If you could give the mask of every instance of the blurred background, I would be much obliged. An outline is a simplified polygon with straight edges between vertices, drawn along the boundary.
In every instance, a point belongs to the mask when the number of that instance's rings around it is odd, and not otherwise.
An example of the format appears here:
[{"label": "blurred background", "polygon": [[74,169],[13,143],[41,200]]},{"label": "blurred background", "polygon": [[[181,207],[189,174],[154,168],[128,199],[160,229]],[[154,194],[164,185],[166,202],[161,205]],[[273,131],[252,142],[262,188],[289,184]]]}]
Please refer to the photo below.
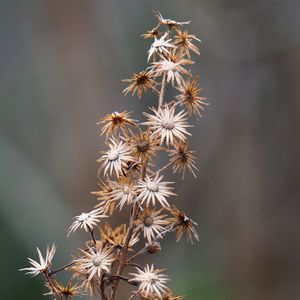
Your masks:
[{"label": "blurred background", "polygon": [[[300,2],[295,0],[214,0],[158,1],[116,0],[96,1],[20,0],[10,1],[0,0],[0,49],[0,168],[1,300],[46,299],[40,278],[30,279],[16,270],[27,265],[26,257],[36,258],[36,244],[44,253],[46,245],[56,241],[58,248],[54,266],[68,262],[73,249],[81,246],[87,235],[79,233],[66,238],[66,231],[74,216],[91,209],[96,202],[90,191],[97,190],[97,158],[105,146],[95,123],[101,116],[116,110],[134,110],[136,119],[143,120],[141,113],[157,100],[150,92],[140,101],[130,96],[124,97],[121,92],[125,86],[120,80],[131,76],[131,72],[143,70],[146,66],[146,53],[151,43],[139,36],[157,24],[151,9],[157,9],[166,17],[180,21],[193,20],[188,30],[202,39],[201,56],[197,57],[193,72],[200,74],[205,96],[209,99],[210,105],[199,122],[193,122],[191,148],[197,151],[199,172],[197,182],[190,174],[183,183],[179,176],[168,175],[171,180],[177,180],[177,204],[199,223],[200,242],[192,245],[183,241],[176,243],[173,237],[165,239],[161,254],[147,258],[147,262],[153,261],[158,267],[166,267],[171,278],[170,286],[180,295],[187,295],[189,300],[261,300],[298,299],[300,295],[299,182],[300,34]],[[128,292],[123,285],[118,299],[127,299]],[[119,224],[123,219],[117,214],[113,222]]]}]

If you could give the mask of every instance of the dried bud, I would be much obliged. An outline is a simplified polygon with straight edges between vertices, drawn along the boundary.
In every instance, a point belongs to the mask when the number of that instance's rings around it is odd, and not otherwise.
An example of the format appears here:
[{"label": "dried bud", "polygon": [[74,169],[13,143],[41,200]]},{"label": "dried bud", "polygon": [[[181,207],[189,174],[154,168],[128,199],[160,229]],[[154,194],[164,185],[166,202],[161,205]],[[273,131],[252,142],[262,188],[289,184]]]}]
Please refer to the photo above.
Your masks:
[{"label": "dried bud", "polygon": [[148,244],[147,243],[148,248],[147,251],[149,254],[153,254],[157,252],[161,251],[161,247],[159,242],[154,241],[152,242]]}]

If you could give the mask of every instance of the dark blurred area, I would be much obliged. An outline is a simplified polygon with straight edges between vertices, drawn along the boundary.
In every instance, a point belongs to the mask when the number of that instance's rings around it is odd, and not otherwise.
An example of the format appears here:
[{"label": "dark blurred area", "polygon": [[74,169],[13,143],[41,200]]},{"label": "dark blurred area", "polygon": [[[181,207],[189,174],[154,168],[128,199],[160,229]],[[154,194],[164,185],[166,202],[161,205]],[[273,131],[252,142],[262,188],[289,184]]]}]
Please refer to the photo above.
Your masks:
[{"label": "dark blurred area", "polygon": [[[295,0],[250,0],[124,1],[69,1],[47,0],[7,1],[1,0],[0,5],[1,58],[0,80],[0,180],[1,286],[1,299],[11,300],[28,299],[47,299],[41,294],[46,292],[39,278],[30,279],[17,270],[27,265],[26,256],[36,258],[36,244],[44,253],[46,245],[56,241],[58,250],[55,260],[56,267],[68,261],[74,249],[81,246],[86,236],[83,232],[66,239],[66,231],[74,215],[91,210],[95,202],[89,191],[97,190],[97,159],[105,144],[95,123],[104,115],[113,111],[133,110],[137,119],[141,120],[143,111],[157,100],[149,92],[142,102],[131,96],[124,97],[121,92],[125,86],[120,80],[146,67],[146,54],[151,42],[139,36],[157,23],[151,9],[157,9],[166,17],[182,21],[191,20],[188,30],[202,39],[201,56],[195,58],[196,62],[193,72],[200,74],[204,93],[210,103],[201,120],[193,123],[191,147],[197,151],[199,172],[197,181],[189,175],[183,183],[180,176],[168,175],[177,182],[177,204],[199,223],[200,242],[191,245],[183,241],[176,243],[173,237],[166,239],[161,254],[145,259],[166,268],[172,280],[170,284],[178,294],[187,295],[189,300],[275,300],[298,299],[300,295],[299,185],[300,33],[300,2]],[[125,287],[118,299],[128,299]],[[116,215],[114,222],[118,225],[123,219]]]}]

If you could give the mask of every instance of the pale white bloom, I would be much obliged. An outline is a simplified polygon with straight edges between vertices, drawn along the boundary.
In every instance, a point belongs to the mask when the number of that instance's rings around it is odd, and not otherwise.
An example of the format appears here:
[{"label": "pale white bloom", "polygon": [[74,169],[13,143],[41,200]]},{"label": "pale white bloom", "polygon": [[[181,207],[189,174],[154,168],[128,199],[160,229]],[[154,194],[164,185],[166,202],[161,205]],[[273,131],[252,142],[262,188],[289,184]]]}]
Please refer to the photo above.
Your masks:
[{"label": "pale white bloom", "polygon": [[127,166],[127,162],[134,161],[136,160],[130,155],[131,151],[131,148],[124,142],[120,140],[120,141],[117,140],[113,138],[110,138],[109,150],[100,158],[97,161],[101,163],[101,165],[100,170],[104,169],[104,174],[106,174],[109,170],[109,173],[110,177],[114,171],[117,176],[119,176],[122,171],[122,168]]},{"label": "pale white bloom", "polygon": [[159,238],[159,234],[166,230],[164,226],[169,225],[169,221],[165,220],[166,215],[161,215],[162,209],[155,211],[155,209],[151,209],[147,208],[140,212],[136,221],[136,223],[138,227],[138,229],[142,229],[144,233],[144,237],[147,238],[148,243],[152,243],[151,242],[154,238],[155,240],[156,234]]},{"label": "pale white bloom", "polygon": [[125,203],[130,204],[132,204],[134,200],[136,197],[136,188],[133,183],[130,177],[121,177],[120,181],[119,182],[115,182],[115,185],[113,190],[110,195],[111,197],[111,201],[119,201],[118,205],[116,206],[119,207],[121,211]]},{"label": "pale white bloom", "polygon": [[162,299],[162,295],[166,292],[167,288],[166,284],[169,279],[168,279],[167,275],[163,274],[159,274],[164,270],[156,269],[155,270],[153,264],[152,263],[151,267],[147,264],[142,271],[140,268],[135,268],[137,269],[137,273],[129,273],[134,277],[129,280],[131,281],[139,283],[138,293],[139,292],[140,292],[146,297],[150,296],[154,297],[157,296],[161,299]]},{"label": "pale white bloom", "polygon": [[170,45],[171,39],[166,40],[166,38],[168,34],[166,33],[158,39],[155,36],[155,39],[150,48],[148,52],[148,61],[149,61],[153,54],[156,53],[161,53],[166,54],[168,55],[170,53],[168,49],[169,48],[174,48],[174,47],[171,43]]},{"label": "pale white bloom", "polygon": [[109,249],[107,249],[99,247],[93,247],[88,249],[88,251],[82,250],[81,251],[85,254],[81,258],[74,260],[76,268],[78,271],[82,271],[88,275],[88,281],[89,281],[95,278],[93,277],[99,278],[103,272],[110,272],[111,267],[112,263],[114,260],[114,258]]},{"label": "pale white bloom", "polygon": [[51,266],[52,260],[54,256],[56,251],[56,247],[54,243],[51,248],[50,250],[48,245],[47,247],[46,254],[45,258],[43,257],[39,248],[37,246],[37,250],[39,258],[39,262],[36,261],[30,258],[28,258],[28,260],[33,267],[23,268],[18,271],[29,271],[25,273],[33,276],[37,276],[38,274],[43,273],[49,270],[50,266]]},{"label": "pale white bloom", "polygon": [[185,129],[192,126],[187,124],[187,119],[184,117],[188,114],[183,110],[176,114],[175,113],[175,107],[170,108],[167,106],[163,108],[154,109],[150,109],[155,113],[153,115],[146,113],[143,114],[148,117],[148,121],[143,123],[145,125],[149,125],[153,131],[153,135],[160,137],[160,145],[165,141],[167,145],[174,144],[174,140],[178,140],[185,141],[186,139],[186,135],[192,135]]},{"label": "pale white bloom", "polygon": [[190,72],[183,67],[182,65],[190,64],[194,63],[190,60],[180,58],[176,56],[173,58],[161,58],[163,59],[157,62],[153,62],[153,71],[156,76],[160,76],[165,74],[167,82],[171,82],[172,86],[174,86],[176,80],[177,85],[180,86],[184,83],[184,78],[183,80],[182,74],[189,76]]},{"label": "pale white bloom", "polygon": [[169,206],[169,203],[168,203],[166,198],[172,195],[176,195],[176,194],[172,192],[173,187],[168,186],[169,184],[173,184],[173,182],[160,182],[163,178],[163,176],[159,176],[159,174],[155,174],[157,175],[153,178],[147,175],[146,176],[144,180],[139,180],[137,187],[137,193],[139,194],[137,199],[141,204],[146,203],[147,207],[152,201],[152,205],[155,206],[155,202],[157,201],[163,206]]},{"label": "pale white bloom", "polygon": [[95,209],[88,213],[83,213],[78,216],[74,217],[76,219],[75,220],[69,228],[68,231],[68,236],[69,236],[71,232],[75,232],[78,228],[82,228],[87,232],[93,229],[99,221],[100,223],[101,218],[105,218],[109,216],[103,214],[103,212],[102,208],[97,208],[99,209]]}]

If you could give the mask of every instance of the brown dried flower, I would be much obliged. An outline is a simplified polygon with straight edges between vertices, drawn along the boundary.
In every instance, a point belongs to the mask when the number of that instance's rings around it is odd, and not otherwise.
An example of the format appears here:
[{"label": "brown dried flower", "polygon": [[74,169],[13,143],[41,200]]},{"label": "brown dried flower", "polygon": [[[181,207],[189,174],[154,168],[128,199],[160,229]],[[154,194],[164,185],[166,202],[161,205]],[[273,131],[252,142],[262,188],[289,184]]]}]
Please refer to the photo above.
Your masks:
[{"label": "brown dried flower", "polygon": [[193,169],[198,170],[195,164],[195,161],[196,157],[192,154],[196,151],[192,151],[188,150],[188,144],[185,140],[184,142],[179,141],[181,142],[176,142],[174,145],[175,149],[168,149],[169,154],[170,158],[170,163],[172,164],[173,172],[175,173],[180,172],[178,173],[182,174],[182,179],[184,179],[186,171],[187,170],[189,170],[194,176],[196,179],[196,175]]},{"label": "brown dried flower", "polygon": [[189,115],[195,114],[197,116],[202,117],[201,113],[204,109],[204,105],[208,105],[208,103],[204,101],[207,99],[205,97],[201,97],[200,94],[202,90],[199,86],[199,76],[196,76],[193,80],[189,79],[180,86],[176,88],[181,92],[181,94],[176,96],[176,100],[182,105],[180,106],[185,106],[189,113]]},{"label": "brown dried flower", "polygon": [[177,231],[176,238],[177,238],[177,242],[182,238],[184,231],[187,235],[187,240],[193,243],[193,236],[198,242],[199,240],[199,236],[195,229],[195,224],[197,227],[197,223],[187,217],[185,213],[179,210],[176,206],[172,206],[172,208],[167,208],[167,209],[172,215],[173,216],[167,220],[172,224],[173,228],[173,229]]},{"label": "brown dried flower", "polygon": [[138,73],[133,73],[132,78],[130,79],[125,79],[121,81],[129,83],[131,84],[128,87],[123,90],[123,92],[126,96],[130,91],[134,97],[136,92],[139,99],[140,99],[144,90],[145,93],[148,89],[155,89],[156,82],[153,78],[154,75],[152,71],[142,71]]},{"label": "brown dried flower", "polygon": [[126,125],[136,126],[136,120],[131,119],[130,116],[131,112],[123,111],[125,112],[117,113],[119,112],[114,112],[110,114],[108,114],[100,120],[97,124],[98,125],[105,123],[107,123],[102,127],[101,131],[101,135],[105,134],[106,132],[106,137],[110,136],[116,133],[119,128],[123,134],[127,134]]}]

